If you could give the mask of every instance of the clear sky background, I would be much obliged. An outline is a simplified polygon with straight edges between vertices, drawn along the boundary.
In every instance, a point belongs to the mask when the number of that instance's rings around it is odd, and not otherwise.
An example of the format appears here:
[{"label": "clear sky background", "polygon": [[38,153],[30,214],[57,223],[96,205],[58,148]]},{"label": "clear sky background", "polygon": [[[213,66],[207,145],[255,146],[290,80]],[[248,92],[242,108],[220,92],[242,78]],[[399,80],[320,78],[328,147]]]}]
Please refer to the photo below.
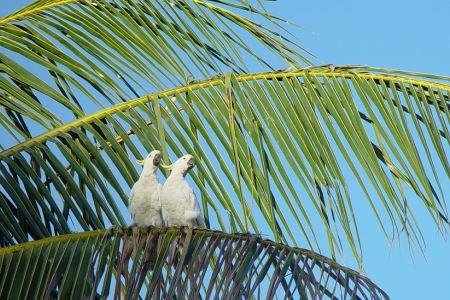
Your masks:
[{"label": "clear sky background", "polygon": [[[399,69],[437,74],[450,76],[450,40],[449,36],[450,26],[450,1],[394,1],[390,0],[368,1],[345,0],[341,1],[314,1],[280,0],[276,2],[266,2],[266,6],[271,13],[289,20],[306,28],[299,37],[303,43],[302,45],[316,55],[325,64],[331,63],[335,65],[360,64],[376,67]],[[438,233],[429,216],[420,214],[416,216],[423,225],[422,229],[426,239],[425,257],[411,253],[405,238],[389,246],[384,238],[378,225],[370,224],[360,227],[364,253],[365,274],[386,291],[394,299],[450,299],[450,244]],[[0,15],[4,16],[30,2],[29,0],[3,0],[0,7]],[[443,189],[450,194],[450,182],[443,180]]]}]

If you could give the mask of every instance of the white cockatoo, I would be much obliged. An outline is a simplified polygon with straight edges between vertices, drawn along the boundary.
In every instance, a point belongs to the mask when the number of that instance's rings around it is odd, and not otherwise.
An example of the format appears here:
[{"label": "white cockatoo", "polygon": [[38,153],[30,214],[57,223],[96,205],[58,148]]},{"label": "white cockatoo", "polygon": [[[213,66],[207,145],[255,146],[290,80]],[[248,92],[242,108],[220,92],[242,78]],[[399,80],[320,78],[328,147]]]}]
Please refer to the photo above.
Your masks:
[{"label": "white cockatoo", "polygon": [[134,184],[130,193],[128,208],[132,217],[132,225],[136,225],[140,227],[153,225],[152,226],[162,227],[161,207],[161,203],[159,198],[161,189],[161,185],[158,180],[156,173],[161,161],[161,151],[155,150],[150,152],[144,160],[137,162],[141,165],[143,165],[143,169],[138,181]]},{"label": "white cockatoo", "polygon": [[160,196],[164,226],[187,226],[192,228],[201,227],[205,227],[204,219],[201,213],[200,207],[193,190],[185,179],[187,172],[194,167],[195,163],[193,155],[187,154],[178,159],[175,163],[166,167],[172,170],[170,175],[165,182],[161,190]]}]

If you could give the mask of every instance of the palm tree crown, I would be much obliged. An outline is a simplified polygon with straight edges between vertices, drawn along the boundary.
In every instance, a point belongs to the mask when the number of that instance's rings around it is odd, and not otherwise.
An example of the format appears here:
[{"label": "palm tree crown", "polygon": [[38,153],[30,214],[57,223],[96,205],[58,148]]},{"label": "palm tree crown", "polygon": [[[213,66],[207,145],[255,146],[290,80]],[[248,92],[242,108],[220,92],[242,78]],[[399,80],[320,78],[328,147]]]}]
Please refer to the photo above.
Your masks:
[{"label": "palm tree crown", "polygon": [[[187,0],[168,1],[40,0],[0,20],[1,39],[0,110],[0,134],[5,137],[0,146],[0,242],[0,268],[15,276],[1,277],[0,285],[1,297],[100,297],[110,295],[133,298],[156,294],[170,299],[174,294],[192,297],[258,297],[258,292],[297,298],[329,297],[388,298],[386,294],[365,277],[311,251],[329,253],[334,260],[348,248],[362,268],[361,243],[358,226],[367,219],[354,209],[356,201],[364,201],[388,242],[404,234],[411,243],[423,248],[424,243],[412,203],[420,203],[442,233],[449,227],[445,188],[449,183],[450,90],[449,77],[359,66],[311,66],[312,55],[303,49],[285,28],[285,20],[269,14],[262,5],[251,5],[245,1]],[[169,162],[186,153],[195,155],[197,168],[189,173],[208,227],[222,231],[159,228],[123,230],[131,221],[127,211],[130,189],[140,176],[136,162],[154,149],[160,149],[163,160]],[[291,67],[278,71],[268,63],[275,57]],[[270,54],[253,52],[250,42],[264,46]],[[249,65],[259,63],[266,71],[251,74]],[[359,199],[349,183],[361,190],[365,198]],[[275,243],[259,238],[265,234]]]}]

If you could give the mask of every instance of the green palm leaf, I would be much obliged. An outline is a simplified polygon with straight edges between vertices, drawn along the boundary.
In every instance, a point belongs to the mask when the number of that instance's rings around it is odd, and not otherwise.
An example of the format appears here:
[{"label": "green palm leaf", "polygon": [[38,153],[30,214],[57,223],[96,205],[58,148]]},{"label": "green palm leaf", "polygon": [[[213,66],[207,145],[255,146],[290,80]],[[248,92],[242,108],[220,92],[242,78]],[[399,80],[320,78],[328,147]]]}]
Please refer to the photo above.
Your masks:
[{"label": "green palm leaf", "polygon": [[149,230],[112,230],[64,235],[0,249],[0,295],[5,299],[61,298],[65,299],[102,298],[109,297],[131,299],[153,296],[163,299],[172,299],[173,294],[182,299],[202,298],[207,299],[215,297],[230,299],[256,298],[266,294],[269,299],[281,293],[292,299],[313,299],[317,297],[328,299],[344,298],[359,299],[389,299],[385,293],[368,279],[356,272],[339,265],[332,260],[308,250],[290,247],[248,234],[231,234],[215,231],[153,228]]},{"label": "green palm leaf", "polygon": [[[408,241],[421,247],[424,243],[415,213],[423,208],[442,233],[448,229],[447,203],[450,172],[448,157],[450,146],[450,77],[358,66],[331,66],[308,67],[312,55],[297,45],[298,40],[284,28],[288,22],[269,14],[260,2],[253,6],[243,0],[160,0],[40,0],[0,20],[0,135],[4,137],[0,146],[0,246],[0,298],[94,298],[103,297],[144,298],[155,293],[157,298],[188,297],[257,298],[266,293],[270,299],[282,294],[288,298],[324,298],[385,299],[386,294],[366,278],[314,252],[280,244],[301,245],[336,258],[337,253],[349,248],[360,264],[361,249],[359,227],[376,220],[389,243],[404,234]],[[188,152],[196,156],[198,167],[190,173],[209,228],[222,230],[148,229],[104,230],[112,225],[125,226],[130,221],[126,211],[128,194],[140,171],[135,161],[154,149],[160,149],[167,163]],[[272,71],[279,60],[291,66],[283,71]],[[253,52],[254,41],[269,50],[262,54]],[[259,66],[272,72],[248,74]],[[276,242],[260,239],[259,234],[266,234]],[[364,204],[373,214],[362,214]]]},{"label": "green palm leaf", "polygon": [[[448,185],[449,101],[449,85],[414,74],[406,75],[381,74],[370,69],[342,67],[321,67],[294,71],[219,77],[129,101],[83,117],[1,152],[2,207],[4,243],[8,245],[57,234],[64,234],[78,229],[88,230],[105,228],[111,224],[127,225],[122,213],[126,208],[129,188],[139,176],[134,161],[153,149],[166,149],[170,159],[189,152],[199,159],[198,171],[191,175],[201,195],[206,217],[211,227],[229,231],[272,232],[271,236],[280,241],[303,244],[319,251],[318,232],[325,232],[332,255],[341,249],[343,243],[350,245],[355,256],[359,256],[358,216],[353,207],[356,200],[347,182],[354,181],[362,190],[388,241],[394,239],[403,232],[411,242],[421,245],[420,229],[410,207],[420,200],[439,229],[444,229],[448,222],[444,186]],[[436,168],[443,168],[447,177],[438,177]],[[414,140],[412,132],[418,132],[424,139]],[[391,223],[380,222],[386,215]],[[256,222],[256,218],[265,220],[265,224]],[[350,174],[343,172],[342,168],[350,169]]]},{"label": "green palm leaf", "polygon": [[[230,69],[240,73],[247,71],[247,64],[261,63],[266,67],[268,59],[273,60],[273,56],[261,57],[253,52],[247,43],[252,40],[264,46],[280,59],[296,65],[300,62],[308,63],[307,54],[288,39],[275,31],[284,21],[268,15],[257,7],[224,1],[98,1],[82,0],[64,1],[58,0],[46,1],[35,2],[10,16],[0,19],[0,102],[9,112],[0,114],[0,125],[5,132],[18,140],[22,140],[95,110],[158,90],[180,85],[199,77],[204,78]],[[255,18],[268,26],[271,30],[254,21]],[[243,35],[249,36],[244,43]]]}]

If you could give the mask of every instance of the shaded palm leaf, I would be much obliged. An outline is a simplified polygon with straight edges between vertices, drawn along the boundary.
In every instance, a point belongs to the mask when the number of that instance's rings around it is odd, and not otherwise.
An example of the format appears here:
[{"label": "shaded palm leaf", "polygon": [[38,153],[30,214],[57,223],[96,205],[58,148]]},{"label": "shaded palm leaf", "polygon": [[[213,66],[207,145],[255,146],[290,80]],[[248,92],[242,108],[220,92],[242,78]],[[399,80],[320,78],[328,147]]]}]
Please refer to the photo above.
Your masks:
[{"label": "shaded palm leaf", "polygon": [[[355,182],[362,190],[387,239],[391,240],[403,232],[411,242],[421,244],[420,230],[410,207],[420,200],[440,230],[448,224],[444,188],[449,182],[448,146],[449,142],[449,88],[444,77],[429,79],[419,74],[400,74],[395,72],[346,67],[320,67],[289,72],[277,72],[235,76],[231,74],[129,101],[78,119],[0,153],[1,208],[3,244],[11,244],[81,229],[86,230],[104,228],[110,224],[126,225],[121,212],[125,210],[129,188],[139,176],[134,161],[153,149],[162,149],[166,159],[178,157],[187,152],[196,155],[199,171],[191,174],[200,193],[206,218],[211,227],[229,231],[249,231],[270,233],[276,240],[307,245],[320,251],[317,232],[325,232],[332,255],[341,248],[344,236],[355,256],[359,257],[358,214],[352,209],[356,199],[347,182]],[[387,215],[390,223],[380,222]],[[438,176],[438,170],[443,170],[445,176]],[[419,140],[412,139],[418,133]]]},{"label": "shaded palm leaf", "polygon": [[50,238],[0,250],[0,295],[5,299],[32,299],[45,297],[73,299],[106,297],[114,295],[114,299],[130,299],[155,297],[159,299],[172,299],[174,294],[179,299],[208,299],[217,297],[224,299],[247,299],[264,295],[269,299],[282,295],[288,299],[389,299],[385,293],[367,278],[325,257],[308,250],[290,247],[248,234],[228,234],[216,231],[200,230],[180,230],[176,228],[143,230],[114,230],[79,233]]},{"label": "shaded palm leaf", "polygon": [[279,58],[293,64],[299,61],[309,62],[300,52],[304,52],[276,31],[284,22],[267,14],[256,7],[240,5],[240,1],[143,1],[45,0],[36,2],[7,17],[0,19],[0,104],[9,112],[0,114],[0,126],[6,134],[22,140],[92,111],[158,90],[183,84],[197,77],[206,77],[231,69],[239,73],[247,70],[246,63],[259,62],[265,65],[268,57],[258,57],[247,44],[253,40],[269,49]]}]

